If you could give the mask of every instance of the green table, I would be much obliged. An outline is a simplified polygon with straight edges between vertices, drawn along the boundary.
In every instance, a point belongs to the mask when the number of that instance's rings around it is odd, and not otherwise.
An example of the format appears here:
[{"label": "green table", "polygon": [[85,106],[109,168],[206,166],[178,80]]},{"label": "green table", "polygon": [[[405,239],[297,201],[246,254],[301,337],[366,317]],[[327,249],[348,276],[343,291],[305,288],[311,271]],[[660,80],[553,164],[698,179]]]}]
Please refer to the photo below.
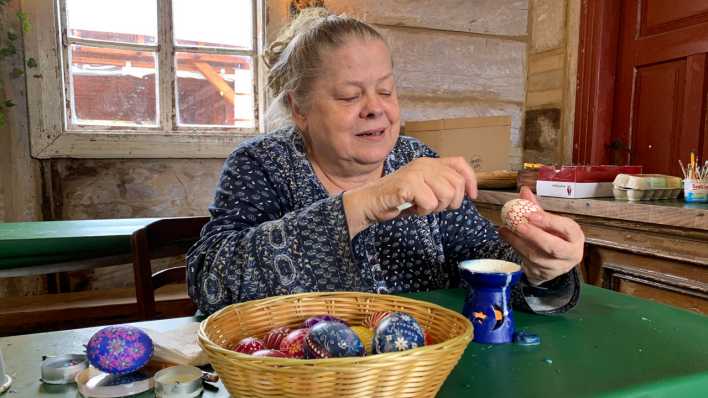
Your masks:
[{"label": "green table", "polygon": [[[515,313],[518,327],[539,334],[543,340],[540,346],[492,345],[470,344],[461,360],[441,389],[440,397],[679,397],[708,397],[708,317],[682,310],[586,285],[580,305],[570,313],[554,317]],[[97,328],[0,338],[0,348],[3,352],[10,372],[15,379],[7,398],[34,397],[78,397],[75,386],[44,386],[38,380],[41,355],[78,352]],[[412,297],[437,303],[455,310],[461,309],[464,292],[460,288],[407,295]],[[164,331],[194,320],[190,317],[169,320],[145,322],[137,324]],[[206,393],[204,397],[226,397],[223,387],[218,393]]]},{"label": "green table", "polygon": [[157,220],[157,218],[137,218],[133,219],[117,219],[7,223],[0,223],[0,277],[24,276],[85,269],[108,265],[114,265],[132,261],[130,238],[134,232]]}]

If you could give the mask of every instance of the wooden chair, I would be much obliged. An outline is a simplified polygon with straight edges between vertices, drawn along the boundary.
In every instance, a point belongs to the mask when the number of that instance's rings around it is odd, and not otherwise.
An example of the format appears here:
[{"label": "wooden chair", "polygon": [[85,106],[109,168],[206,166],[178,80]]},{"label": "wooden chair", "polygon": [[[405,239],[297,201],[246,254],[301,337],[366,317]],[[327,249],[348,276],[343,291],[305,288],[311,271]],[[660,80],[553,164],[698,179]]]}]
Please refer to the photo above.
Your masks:
[{"label": "wooden chair", "polygon": [[[179,266],[166,269],[153,273],[152,269],[151,260],[159,258],[175,256],[184,254],[199,238],[202,227],[209,221],[209,217],[184,217],[158,220],[134,232],[132,237],[133,263],[138,312],[140,319],[147,320],[152,319],[193,315],[197,308],[188,296],[185,284],[186,280],[186,265]],[[161,294],[156,289],[170,285],[170,289],[165,288]]]}]

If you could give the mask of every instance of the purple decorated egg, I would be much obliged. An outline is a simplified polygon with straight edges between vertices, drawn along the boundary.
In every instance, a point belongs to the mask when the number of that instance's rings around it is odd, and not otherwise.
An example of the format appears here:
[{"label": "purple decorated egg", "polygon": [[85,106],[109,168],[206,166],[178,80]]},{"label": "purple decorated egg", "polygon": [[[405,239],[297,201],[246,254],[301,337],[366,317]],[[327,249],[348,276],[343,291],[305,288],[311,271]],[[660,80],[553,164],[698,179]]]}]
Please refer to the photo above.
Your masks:
[{"label": "purple decorated egg", "polygon": [[86,346],[87,357],[91,365],[106,373],[117,375],[123,375],[136,371],[148,363],[153,354],[153,342],[145,332],[138,328],[130,326],[109,326],[100,330],[93,335]]},{"label": "purple decorated egg", "polygon": [[302,328],[291,331],[281,342],[279,350],[285,352],[289,358],[304,358],[304,350],[303,352],[304,341],[310,330],[306,328]]},{"label": "purple decorated egg", "polygon": [[233,349],[233,351],[246,354],[252,354],[257,351],[261,350],[265,348],[264,342],[260,339],[255,338],[251,337],[247,337],[239,341]]},{"label": "purple decorated egg", "polygon": [[395,352],[407,350],[425,345],[424,331],[415,318],[406,313],[400,312],[394,312],[379,322],[374,338],[374,351],[378,353]]},{"label": "purple decorated egg", "polygon": [[275,350],[279,349],[281,343],[285,336],[287,336],[290,331],[290,329],[286,327],[279,327],[270,331],[265,335],[263,340],[266,348],[271,349],[275,349]]},{"label": "purple decorated egg", "polygon": [[285,353],[279,350],[269,349],[262,349],[252,353],[252,356],[261,357],[274,357],[285,358],[289,356]]},{"label": "purple decorated egg", "polygon": [[311,317],[304,321],[303,326],[305,328],[311,328],[320,322],[324,321],[335,322],[339,322],[347,325],[347,323],[343,320],[333,316],[325,314],[326,315],[320,315]]},{"label": "purple decorated egg", "polygon": [[363,343],[353,330],[341,322],[333,321],[321,321],[311,328],[309,333],[305,339],[304,350],[305,358],[309,359],[365,356],[365,349]]}]

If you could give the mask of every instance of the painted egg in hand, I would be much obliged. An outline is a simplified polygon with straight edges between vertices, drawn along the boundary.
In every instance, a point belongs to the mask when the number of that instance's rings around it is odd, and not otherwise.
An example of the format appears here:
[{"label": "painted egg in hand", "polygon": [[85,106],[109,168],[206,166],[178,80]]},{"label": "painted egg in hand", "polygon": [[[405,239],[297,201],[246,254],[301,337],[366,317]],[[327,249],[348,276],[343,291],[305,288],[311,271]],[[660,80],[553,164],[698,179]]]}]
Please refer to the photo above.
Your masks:
[{"label": "painted egg in hand", "polygon": [[93,366],[104,372],[116,375],[124,375],[135,371],[143,367],[152,357],[154,349],[152,340],[145,332],[138,328],[130,326],[109,326],[100,330],[93,335],[86,346],[87,358]]},{"label": "painted egg in hand", "polygon": [[237,345],[233,349],[233,351],[246,354],[252,354],[255,352],[266,348],[263,340],[251,337],[247,337],[239,341]]},{"label": "painted egg in hand", "polygon": [[529,200],[521,199],[514,199],[505,203],[501,211],[501,217],[504,224],[512,230],[516,230],[520,225],[528,223],[527,215],[533,212],[541,211],[541,208]]},{"label": "painted egg in hand", "polygon": [[392,313],[389,311],[380,311],[372,313],[365,318],[363,322],[363,325],[368,328],[375,330],[377,327],[380,321]]},{"label": "painted egg in hand", "polygon": [[366,354],[369,355],[373,353],[372,349],[373,347],[374,332],[372,329],[362,326],[352,326],[351,328],[354,333],[359,337],[363,344],[365,349]]},{"label": "painted egg in hand", "polygon": [[304,352],[305,358],[309,359],[365,356],[365,348],[359,337],[349,327],[342,323],[334,321],[321,321],[311,328],[309,333],[305,339]]},{"label": "painted egg in hand", "polygon": [[330,315],[324,314],[326,315],[320,315],[311,317],[304,321],[303,326],[305,328],[311,328],[320,322],[326,321],[330,321],[339,322],[348,325],[345,321],[339,318]]},{"label": "painted egg in hand", "polygon": [[301,328],[290,332],[281,342],[279,350],[285,352],[289,358],[304,358],[303,346],[305,338],[308,334],[310,330],[306,328]]},{"label": "painted egg in hand", "polygon": [[273,357],[286,358],[287,354],[279,350],[269,349],[262,349],[264,350],[259,350],[253,353],[252,356],[261,357]]},{"label": "painted egg in hand", "polygon": [[270,331],[265,335],[263,340],[266,348],[271,349],[275,349],[275,350],[279,349],[281,343],[283,339],[287,336],[290,331],[290,329],[286,327],[279,327]]},{"label": "painted egg in hand", "polygon": [[376,330],[374,338],[374,350],[376,353],[397,352],[419,347],[424,345],[424,333],[422,328],[412,316],[406,313],[400,312],[395,312],[383,319],[379,324]]}]

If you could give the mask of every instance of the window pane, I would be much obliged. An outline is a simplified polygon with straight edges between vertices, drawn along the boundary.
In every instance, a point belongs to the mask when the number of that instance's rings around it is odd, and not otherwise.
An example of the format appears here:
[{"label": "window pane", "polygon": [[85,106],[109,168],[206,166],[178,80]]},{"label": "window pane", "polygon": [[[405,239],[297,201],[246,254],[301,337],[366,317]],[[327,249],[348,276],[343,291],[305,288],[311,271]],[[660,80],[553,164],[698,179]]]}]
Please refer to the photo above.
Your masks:
[{"label": "window pane", "polygon": [[253,0],[173,0],[174,36],[176,45],[224,47],[228,48],[251,49],[253,41],[252,29],[253,21]]},{"label": "window pane", "polygon": [[157,33],[157,11],[156,0],[66,0],[67,28],[67,34],[71,37],[121,42],[155,44]]},{"label": "window pane", "polygon": [[72,98],[72,120],[74,124],[105,125],[157,125],[156,53],[130,50],[74,45],[70,46],[70,79]]},{"label": "window pane", "polygon": [[253,66],[251,57],[231,55],[204,54],[177,52],[176,56],[177,70],[177,85],[178,125],[209,125],[239,127],[254,127],[254,107]]}]

